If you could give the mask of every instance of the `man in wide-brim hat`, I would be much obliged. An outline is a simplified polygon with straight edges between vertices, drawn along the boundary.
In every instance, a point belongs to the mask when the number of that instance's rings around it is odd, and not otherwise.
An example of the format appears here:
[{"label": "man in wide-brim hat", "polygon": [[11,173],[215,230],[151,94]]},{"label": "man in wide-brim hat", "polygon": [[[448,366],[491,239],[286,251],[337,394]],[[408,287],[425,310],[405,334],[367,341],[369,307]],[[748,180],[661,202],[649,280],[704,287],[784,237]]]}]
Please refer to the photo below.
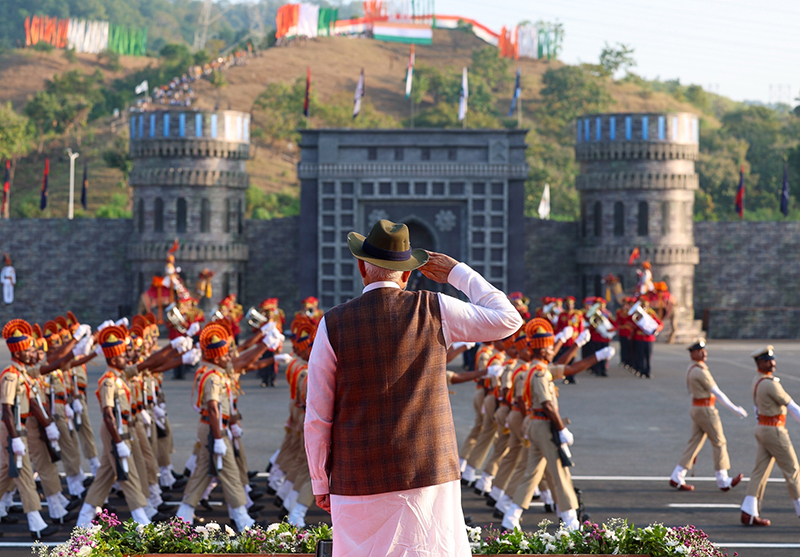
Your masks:
[{"label": "man in wide-brim hat", "polygon": [[[471,268],[446,255],[412,248],[407,226],[380,219],[366,237],[353,232],[348,235],[348,246],[357,260],[365,287],[361,296],[328,311],[321,320],[309,362],[305,441],[316,504],[331,513],[336,528],[333,538],[335,557],[407,555],[470,556],[460,497],[460,465],[446,379],[447,348],[456,341],[490,341],[511,335],[522,326],[522,319],[506,297]],[[411,271],[418,268],[429,280],[449,284],[465,293],[472,303],[429,291],[405,292]]]}]

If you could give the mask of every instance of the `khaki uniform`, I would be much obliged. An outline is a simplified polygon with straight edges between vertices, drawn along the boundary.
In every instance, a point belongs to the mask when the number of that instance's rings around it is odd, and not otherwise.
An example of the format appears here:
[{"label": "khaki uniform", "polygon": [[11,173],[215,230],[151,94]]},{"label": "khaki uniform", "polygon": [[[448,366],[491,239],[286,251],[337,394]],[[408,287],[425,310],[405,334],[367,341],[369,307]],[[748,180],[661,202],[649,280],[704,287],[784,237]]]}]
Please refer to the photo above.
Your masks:
[{"label": "khaki uniform", "polygon": [[[51,496],[61,492],[61,482],[57,464],[52,461],[48,447],[49,442],[44,431],[45,424],[40,425],[38,421],[31,412],[25,422],[26,426],[28,450],[33,469],[38,473],[45,497]],[[27,377],[31,404],[38,404],[45,401],[40,384],[38,366],[29,369]],[[43,410],[46,415],[48,414],[43,404]]]},{"label": "khaki uniform", "polygon": [[66,416],[66,406],[69,402],[69,390],[67,386],[69,380],[61,370],[56,370],[43,377],[46,397],[49,412],[56,424],[60,433],[59,443],[61,447],[61,460],[65,474],[68,477],[82,474],[81,465],[81,456],[78,438],[74,430],[74,424]]},{"label": "khaki uniform", "polygon": [[278,455],[276,459],[276,465],[287,474],[292,471],[292,467],[300,450],[305,451],[304,447],[300,445],[301,431],[303,428],[303,422],[299,421],[299,408],[295,405],[296,391],[296,387],[299,375],[307,364],[299,358],[295,357],[288,365],[286,371],[287,382],[290,388],[289,417],[285,427],[285,435]]},{"label": "khaki uniform", "polygon": [[687,371],[687,387],[692,397],[693,401],[690,413],[692,420],[692,435],[678,465],[690,470],[707,437],[712,444],[715,470],[728,470],[730,466],[726,440],[718,412],[714,405],[715,397],[711,391],[716,385],[707,365],[703,362],[694,362]]},{"label": "khaki uniform", "polygon": [[[747,495],[756,497],[762,501],[773,464],[777,463],[783,474],[791,499],[796,500],[800,498],[800,466],[785,424],[787,406],[792,400],[780,384],[779,378],[759,373],[753,380],[754,403],[757,408],[759,425],[755,426],[755,436],[757,443],[756,461],[747,490]],[[763,425],[771,422],[776,425]]]},{"label": "khaki uniform", "polygon": [[484,466],[484,474],[494,477],[498,472],[500,463],[507,453],[510,432],[507,426],[507,419],[511,410],[511,403],[506,393],[512,388],[511,379],[519,361],[515,358],[509,358],[504,361],[504,370],[497,379],[497,383],[493,395],[497,402],[497,409],[494,415],[497,433],[490,458]]},{"label": "khaki uniform", "polygon": [[[128,458],[128,479],[124,481],[118,481],[116,470],[116,462],[111,450],[115,448],[115,444],[105,422],[101,428],[101,439],[103,447],[99,468],[85,498],[85,503],[97,507],[102,506],[114,483],[117,482],[122,490],[129,508],[135,510],[146,506],[146,498],[142,492],[139,474],[134,458]],[[100,379],[98,383],[97,397],[102,411],[106,408],[111,408],[116,419],[117,410],[121,417],[121,426],[118,424],[118,432],[130,449],[132,445],[131,436],[128,422],[131,416],[131,394],[130,389],[122,378],[122,372],[111,367]]]},{"label": "khaki uniform", "polygon": [[81,401],[83,409],[81,416],[82,421],[78,436],[83,455],[88,460],[97,457],[97,451],[93,429],[90,421],[88,409],[88,402],[86,392],[88,381],[87,370],[85,365],[72,368],[73,381],[74,383],[74,397]]},{"label": "khaki uniform", "polygon": [[558,393],[553,381],[563,378],[566,366],[552,364],[548,365],[534,361],[526,379],[525,392],[525,399],[530,401],[529,420],[526,433],[531,445],[528,450],[525,479],[514,492],[513,502],[524,509],[528,507],[535,488],[539,484],[547,468],[554,482],[550,487],[560,512],[577,509],[578,505],[569,469],[562,466],[558,453],[558,447],[553,443],[550,422],[542,412],[543,404],[548,401],[558,410]]},{"label": "khaki uniform", "polygon": [[[473,399],[473,406],[475,413],[475,420],[472,429],[462,444],[459,454],[459,457],[466,460],[471,456],[482,428],[484,419],[483,412],[483,405],[486,392],[482,379],[478,379],[475,393]],[[489,360],[496,352],[492,345],[489,344],[481,346],[476,355],[476,370],[487,370]]]},{"label": "khaki uniform", "polygon": [[[14,425],[20,437],[27,446],[27,433],[24,425],[30,411],[30,392],[24,368],[21,364],[13,363],[0,374],[0,404],[10,405],[12,409],[16,408],[19,418]],[[19,476],[13,479],[14,484],[19,492],[24,512],[27,513],[41,510],[41,505],[34,481],[30,458],[27,451],[22,458],[22,466],[19,470]],[[4,423],[0,423],[0,441],[2,441],[2,449],[0,453],[0,478],[8,478],[10,459],[17,459],[13,453],[9,454],[9,442],[10,434]]]},{"label": "khaki uniform", "polygon": [[[517,397],[522,398],[524,383],[529,366],[527,362],[518,360],[509,376],[504,375],[508,391],[507,399],[511,405],[505,421],[508,426],[508,433],[507,450],[499,465],[493,484],[497,488],[506,491],[513,473],[523,454],[523,434],[522,427],[525,410],[517,404]],[[524,468],[520,473],[524,472]]]},{"label": "khaki uniform", "polygon": [[[485,393],[481,409],[481,428],[470,455],[467,460],[468,464],[477,470],[482,469],[492,446],[497,435],[498,429],[494,416],[498,406],[497,398],[493,394],[498,384],[499,377],[486,377],[483,381]],[[502,352],[496,352],[486,360],[486,368],[495,365],[503,365],[506,355]]]},{"label": "khaki uniform", "polygon": [[211,480],[209,469],[210,459],[217,457],[209,452],[208,441],[211,428],[208,422],[208,404],[212,401],[217,402],[221,419],[222,438],[228,449],[222,459],[222,469],[217,471],[217,478],[221,484],[226,502],[231,508],[237,508],[246,504],[245,492],[239,477],[239,473],[232,445],[227,433],[227,429],[232,410],[232,400],[231,387],[225,370],[204,361],[205,369],[199,383],[198,406],[202,409],[200,422],[197,431],[197,437],[200,444],[196,466],[185,488],[183,503],[192,507],[196,507]]},{"label": "khaki uniform", "polygon": [[[310,507],[315,501],[307,458],[304,449],[297,460],[297,473],[294,479],[294,484],[293,489],[298,491],[297,503]],[[307,365],[299,377],[297,391],[297,397],[301,413],[300,442],[300,446],[304,448],[305,444],[304,429],[302,425],[304,423],[305,415],[307,388]]]}]

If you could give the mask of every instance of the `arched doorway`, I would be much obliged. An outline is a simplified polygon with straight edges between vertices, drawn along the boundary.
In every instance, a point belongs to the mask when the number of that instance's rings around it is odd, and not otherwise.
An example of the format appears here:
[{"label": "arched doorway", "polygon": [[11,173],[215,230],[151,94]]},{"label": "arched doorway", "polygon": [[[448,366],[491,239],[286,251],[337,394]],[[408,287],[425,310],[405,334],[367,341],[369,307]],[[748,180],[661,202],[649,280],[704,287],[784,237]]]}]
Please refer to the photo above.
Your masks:
[{"label": "arched doorway", "polygon": [[[427,227],[423,224],[415,220],[411,220],[406,222],[409,231],[411,246],[414,248],[418,248],[436,252],[436,245],[435,238]],[[412,272],[407,289],[411,291],[426,290],[438,292],[441,291],[442,285],[434,282],[423,276],[418,269]]]}]

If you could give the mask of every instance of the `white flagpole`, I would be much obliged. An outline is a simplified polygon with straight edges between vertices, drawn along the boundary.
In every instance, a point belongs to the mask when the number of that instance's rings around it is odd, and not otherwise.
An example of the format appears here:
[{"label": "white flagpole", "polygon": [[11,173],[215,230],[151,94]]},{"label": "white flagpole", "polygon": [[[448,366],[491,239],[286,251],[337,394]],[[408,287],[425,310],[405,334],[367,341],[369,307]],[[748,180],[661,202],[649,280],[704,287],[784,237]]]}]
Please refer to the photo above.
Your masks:
[{"label": "white flagpole", "polygon": [[70,158],[70,185],[69,194],[68,217],[69,220],[73,220],[74,214],[74,175],[75,159],[79,157],[79,153],[73,152],[71,148],[66,148],[66,152]]}]

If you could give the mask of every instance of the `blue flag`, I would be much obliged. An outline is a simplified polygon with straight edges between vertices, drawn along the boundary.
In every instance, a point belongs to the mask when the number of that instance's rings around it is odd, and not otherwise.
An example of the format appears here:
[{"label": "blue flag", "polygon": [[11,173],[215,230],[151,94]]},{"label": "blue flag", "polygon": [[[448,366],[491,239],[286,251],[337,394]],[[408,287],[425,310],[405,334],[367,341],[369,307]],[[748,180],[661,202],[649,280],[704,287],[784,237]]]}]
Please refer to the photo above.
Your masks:
[{"label": "blue flag", "polygon": [[507,117],[513,117],[517,102],[521,95],[521,86],[520,82],[521,74],[519,69],[517,70],[515,88],[511,103],[510,109]]},{"label": "blue flag", "polygon": [[784,168],[783,182],[780,208],[781,212],[784,216],[788,216],[789,212],[789,192],[788,169],[785,163]]}]

